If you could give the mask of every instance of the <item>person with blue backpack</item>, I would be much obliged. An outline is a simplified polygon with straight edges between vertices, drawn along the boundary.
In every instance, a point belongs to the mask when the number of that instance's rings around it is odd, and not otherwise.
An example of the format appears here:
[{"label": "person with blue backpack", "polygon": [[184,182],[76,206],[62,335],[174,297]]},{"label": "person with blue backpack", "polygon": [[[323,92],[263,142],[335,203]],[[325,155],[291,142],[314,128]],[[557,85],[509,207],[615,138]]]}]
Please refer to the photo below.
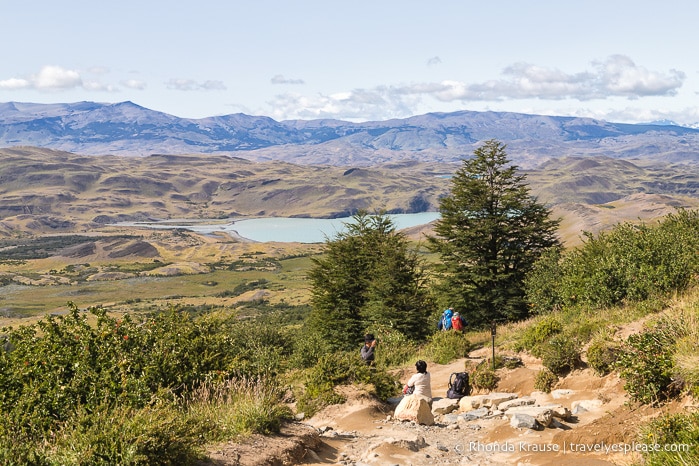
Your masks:
[{"label": "person with blue backpack", "polygon": [[452,307],[450,307],[444,310],[442,315],[437,325],[438,329],[444,331],[450,330],[452,327],[452,319],[454,312]]}]

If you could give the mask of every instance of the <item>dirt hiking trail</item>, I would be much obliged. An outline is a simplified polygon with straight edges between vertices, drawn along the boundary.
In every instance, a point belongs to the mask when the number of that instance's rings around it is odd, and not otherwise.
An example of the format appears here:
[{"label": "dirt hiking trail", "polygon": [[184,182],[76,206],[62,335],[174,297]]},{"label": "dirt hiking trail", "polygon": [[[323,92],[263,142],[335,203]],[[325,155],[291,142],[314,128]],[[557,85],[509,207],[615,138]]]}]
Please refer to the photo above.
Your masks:
[{"label": "dirt hiking trail", "polygon": [[[535,376],[542,367],[539,359],[523,356],[524,367],[498,370],[501,379],[496,391],[535,397],[538,405],[553,403],[570,408],[573,402],[585,399],[591,406],[564,420],[558,418],[548,427],[536,429],[516,428],[502,415],[465,422],[445,422],[443,415],[435,415],[435,425],[428,426],[392,419],[395,403],[381,403],[360,387],[341,387],[347,400],[344,404],[329,406],[311,418],[285,426],[279,436],[255,436],[240,444],[226,444],[210,450],[211,464],[223,466],[240,465],[323,465],[332,464],[362,466],[478,465],[498,466],[523,465],[551,466],[560,464],[579,466],[631,465],[640,460],[639,453],[613,450],[633,447],[639,426],[658,414],[683,410],[683,403],[675,402],[661,408],[635,407],[629,403],[621,380],[614,374],[599,378],[589,369],[577,370],[559,381],[551,395],[534,391]],[[445,397],[450,374],[474,367],[476,363],[488,356],[489,348],[472,352],[468,357],[443,365],[428,362],[434,400]],[[403,384],[415,370],[411,366],[397,372]]]}]

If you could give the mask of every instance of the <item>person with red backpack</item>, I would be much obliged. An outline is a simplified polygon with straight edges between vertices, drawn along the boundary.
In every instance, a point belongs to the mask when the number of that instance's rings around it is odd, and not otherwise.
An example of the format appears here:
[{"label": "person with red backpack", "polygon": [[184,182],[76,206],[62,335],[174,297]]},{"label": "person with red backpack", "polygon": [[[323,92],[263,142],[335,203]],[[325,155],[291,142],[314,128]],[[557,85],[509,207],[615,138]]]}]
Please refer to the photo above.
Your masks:
[{"label": "person with red backpack", "polygon": [[466,321],[458,312],[456,312],[452,315],[451,320],[451,326],[454,330],[463,332],[465,331]]}]

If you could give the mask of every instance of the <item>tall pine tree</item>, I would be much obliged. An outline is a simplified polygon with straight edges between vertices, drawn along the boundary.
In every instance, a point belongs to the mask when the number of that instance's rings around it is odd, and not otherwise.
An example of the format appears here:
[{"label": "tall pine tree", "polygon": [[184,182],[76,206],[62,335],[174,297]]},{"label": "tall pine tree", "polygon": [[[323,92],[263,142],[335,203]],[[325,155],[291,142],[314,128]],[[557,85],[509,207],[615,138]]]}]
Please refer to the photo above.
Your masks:
[{"label": "tall pine tree", "polygon": [[408,239],[401,233],[395,230],[395,226],[388,216],[380,214],[371,215],[361,212],[345,225],[345,231],[338,233],[335,238],[327,241],[324,255],[314,259],[314,265],[308,276],[312,285],[312,310],[308,322],[309,328],[332,349],[353,349],[362,340],[364,330],[382,326],[393,328],[410,338],[418,340],[427,336],[431,327],[428,321],[431,305],[420,260],[415,249],[411,249]]},{"label": "tall pine tree", "polygon": [[441,290],[446,304],[454,306],[456,310],[464,314],[469,322],[476,325],[485,325],[494,320],[517,320],[528,316],[528,307],[525,299],[524,278],[540,255],[547,249],[559,243],[556,233],[560,220],[550,218],[550,211],[531,196],[524,175],[518,174],[516,166],[509,164],[504,145],[496,140],[489,140],[476,150],[472,158],[465,159],[453,178],[450,194],[440,200],[441,218],[435,223],[434,236],[428,238],[428,245],[441,256]]}]

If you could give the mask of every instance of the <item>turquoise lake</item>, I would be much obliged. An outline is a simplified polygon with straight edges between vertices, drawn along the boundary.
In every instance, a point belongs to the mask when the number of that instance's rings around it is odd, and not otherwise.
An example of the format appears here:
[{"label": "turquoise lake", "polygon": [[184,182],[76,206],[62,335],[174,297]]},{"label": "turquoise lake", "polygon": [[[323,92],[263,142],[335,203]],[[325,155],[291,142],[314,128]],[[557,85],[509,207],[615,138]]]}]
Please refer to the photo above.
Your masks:
[{"label": "turquoise lake", "polygon": [[[324,219],[271,217],[273,218],[261,218],[237,220],[224,224],[209,224],[205,222],[177,221],[157,222],[134,222],[122,223],[118,225],[147,227],[161,229],[170,229],[183,228],[201,233],[212,233],[218,231],[232,231],[244,238],[261,242],[283,242],[322,243],[328,238],[332,239],[338,232],[344,231],[345,224],[350,223],[353,218]],[[397,214],[389,215],[398,230],[415,226],[426,224],[441,217],[439,212],[425,212],[412,214]]]}]

